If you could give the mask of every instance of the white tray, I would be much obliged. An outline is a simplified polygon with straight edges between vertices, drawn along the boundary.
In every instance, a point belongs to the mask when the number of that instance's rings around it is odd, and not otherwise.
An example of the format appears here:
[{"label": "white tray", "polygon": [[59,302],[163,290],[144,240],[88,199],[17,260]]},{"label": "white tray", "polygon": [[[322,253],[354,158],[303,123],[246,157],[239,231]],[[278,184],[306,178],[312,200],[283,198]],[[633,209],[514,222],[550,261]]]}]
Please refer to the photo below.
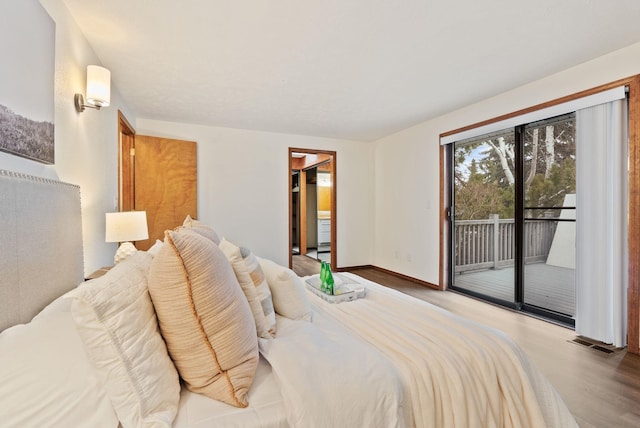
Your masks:
[{"label": "white tray", "polygon": [[305,281],[306,285],[309,290],[329,303],[339,303],[365,297],[366,293],[366,289],[364,285],[348,277],[333,272],[334,284],[334,295],[329,295],[321,290],[321,282],[318,274],[308,277]]}]

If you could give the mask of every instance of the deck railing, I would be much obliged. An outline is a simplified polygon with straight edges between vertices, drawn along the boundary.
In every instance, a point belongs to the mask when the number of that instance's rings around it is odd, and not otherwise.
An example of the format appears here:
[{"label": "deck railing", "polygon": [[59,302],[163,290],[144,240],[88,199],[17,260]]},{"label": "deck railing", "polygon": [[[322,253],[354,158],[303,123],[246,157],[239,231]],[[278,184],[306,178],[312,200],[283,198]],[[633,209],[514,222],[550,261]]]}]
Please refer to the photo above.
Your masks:
[{"label": "deck railing", "polygon": [[[514,219],[500,219],[498,215],[491,215],[489,219],[483,220],[471,220],[455,221],[454,237],[455,241],[455,273],[468,271],[513,266],[515,257],[515,224]],[[525,221],[524,236],[525,263],[545,261],[549,252],[556,228],[556,222],[539,220],[529,220]]]}]

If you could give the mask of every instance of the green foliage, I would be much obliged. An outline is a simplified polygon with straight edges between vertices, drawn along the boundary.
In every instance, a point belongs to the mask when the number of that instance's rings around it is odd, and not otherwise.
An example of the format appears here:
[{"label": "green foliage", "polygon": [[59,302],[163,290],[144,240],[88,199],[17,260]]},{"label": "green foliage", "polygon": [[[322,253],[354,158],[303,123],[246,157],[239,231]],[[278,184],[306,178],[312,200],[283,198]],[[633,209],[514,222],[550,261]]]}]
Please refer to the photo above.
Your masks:
[{"label": "green foliage", "polygon": [[455,187],[455,215],[457,220],[488,219],[490,214],[499,214],[501,218],[513,218],[514,208],[513,199],[513,187],[505,189],[501,189],[496,183],[487,183],[477,180],[472,180]]},{"label": "green foliage", "polygon": [[[515,141],[514,132],[507,130],[499,135],[485,136],[456,146],[454,152],[455,165],[454,172],[454,196],[456,220],[486,219],[491,214],[499,214],[501,218],[513,218],[515,205],[515,188],[507,175],[515,175],[515,167],[512,156]],[[530,125],[525,128],[523,152],[524,166],[525,206],[562,206],[566,194],[575,193],[575,120],[573,114],[544,123]],[[543,210],[535,212],[544,215]]]},{"label": "green foliage", "polygon": [[525,206],[562,206],[566,194],[575,193],[575,188],[576,184],[575,180],[576,164],[574,159],[568,158],[561,164],[553,164],[548,178],[546,180],[543,174],[537,174],[532,181],[526,193],[526,197]]}]

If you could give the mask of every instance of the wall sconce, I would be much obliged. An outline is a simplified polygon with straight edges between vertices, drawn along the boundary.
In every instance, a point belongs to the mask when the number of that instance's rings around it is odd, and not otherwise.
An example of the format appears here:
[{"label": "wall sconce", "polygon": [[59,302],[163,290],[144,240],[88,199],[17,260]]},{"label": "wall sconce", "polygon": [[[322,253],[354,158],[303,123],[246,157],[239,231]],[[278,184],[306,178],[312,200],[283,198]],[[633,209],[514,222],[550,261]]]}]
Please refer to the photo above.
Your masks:
[{"label": "wall sconce", "polygon": [[105,242],[119,242],[121,243],[114,257],[114,263],[116,264],[138,251],[131,241],[148,240],[148,231],[146,211],[127,211],[123,212],[106,213],[106,223]]},{"label": "wall sconce", "polygon": [[79,93],[76,93],[74,99],[76,109],[79,113],[84,111],[86,107],[98,110],[102,107],[106,107],[110,105],[110,71],[106,68],[94,65],[87,66],[86,89],[86,105],[83,95]]}]

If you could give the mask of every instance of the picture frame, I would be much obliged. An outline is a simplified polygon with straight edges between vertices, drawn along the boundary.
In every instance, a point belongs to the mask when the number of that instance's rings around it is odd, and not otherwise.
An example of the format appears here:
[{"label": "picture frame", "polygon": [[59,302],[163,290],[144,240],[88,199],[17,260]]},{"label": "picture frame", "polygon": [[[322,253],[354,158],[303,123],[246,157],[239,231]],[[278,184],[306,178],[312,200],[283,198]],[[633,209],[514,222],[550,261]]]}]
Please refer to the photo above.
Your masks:
[{"label": "picture frame", "polygon": [[55,23],[38,0],[5,0],[0,3],[0,55],[2,59],[0,67],[0,150],[12,154],[47,164],[55,164],[54,120],[55,114]]}]

